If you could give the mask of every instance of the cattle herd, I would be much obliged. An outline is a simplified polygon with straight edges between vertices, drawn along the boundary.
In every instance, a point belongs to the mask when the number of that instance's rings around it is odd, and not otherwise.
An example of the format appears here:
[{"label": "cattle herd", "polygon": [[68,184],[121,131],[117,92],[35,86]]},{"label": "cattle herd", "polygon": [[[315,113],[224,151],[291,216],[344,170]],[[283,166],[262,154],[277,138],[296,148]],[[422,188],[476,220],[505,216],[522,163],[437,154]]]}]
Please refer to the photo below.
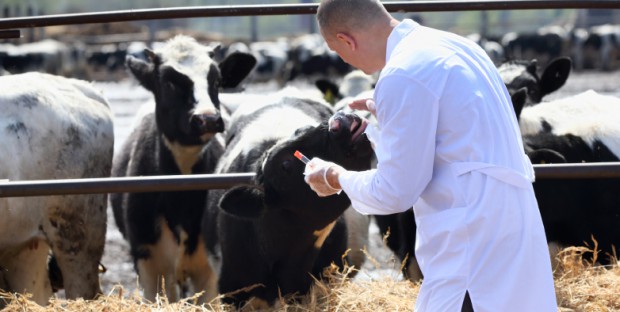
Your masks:
[{"label": "cattle herd", "polygon": [[[115,223],[130,247],[130,254],[144,299],[152,301],[164,293],[172,302],[199,292],[198,303],[206,303],[221,295],[222,301],[236,306],[269,307],[281,296],[303,295],[329,265],[362,267],[372,218],[400,262],[403,276],[414,281],[423,278],[415,259],[415,221],[413,210],[388,216],[363,216],[352,209],[346,193],[320,198],[303,181],[304,164],[294,157],[295,151],[332,161],[352,170],[366,170],[376,165],[371,142],[357,129],[365,117],[347,109],[345,104],[353,98],[372,97],[374,78],[354,70],[325,48],[319,36],[308,35],[289,42],[220,45],[197,41],[189,36],[179,35],[150,49],[121,53],[102,63],[121,67],[153,97],[141,110],[129,135],[115,151],[112,111],[104,94],[85,79],[66,78],[68,65],[77,60],[78,51],[50,41],[37,43],[56,53],[20,54],[18,47],[0,46],[1,65],[10,72],[0,78],[0,164],[0,179],[27,180],[253,172],[256,177],[249,183],[222,190],[129,193],[0,198],[0,290],[33,293],[32,300],[44,306],[55,291],[63,288],[67,298],[95,299],[101,292],[99,277],[106,233],[107,207],[111,207]],[[576,55],[567,43],[577,42],[575,31],[561,38],[561,51],[546,50],[547,59],[535,61],[527,51],[537,49],[522,36],[505,37],[503,56],[510,55],[511,61],[497,61],[521,128],[525,152],[534,163],[570,163],[619,161],[620,154],[620,98],[589,91],[569,97],[550,100],[544,98],[562,88],[573,70],[587,68],[613,69],[619,54],[606,45],[620,42],[601,38],[620,34],[614,27],[591,29],[581,37],[583,47],[597,47],[599,59],[593,62],[592,51]],[[596,244],[598,253],[594,258],[601,264],[610,264],[620,241],[620,180],[602,179],[540,180],[533,182],[553,260],[559,247]],[[248,82],[278,80],[279,90],[258,96],[242,92]],[[305,92],[287,84],[301,76],[313,80],[320,92]],[[547,32],[533,40],[552,40]]]},{"label": "cattle herd", "polygon": [[[535,58],[543,66],[553,59],[562,56],[568,56],[573,60],[573,70],[601,70],[608,71],[620,69],[620,25],[604,24],[584,28],[571,25],[556,25],[542,27],[534,32],[510,32],[500,35],[481,36],[478,32],[466,35],[481,45],[498,66],[506,60],[517,59],[529,60]],[[125,59],[127,55],[143,57],[146,44],[142,41],[102,42],[87,44],[81,41],[63,42],[51,38],[37,42],[18,44],[8,42],[0,44],[0,71],[7,71],[14,74],[35,70],[43,70],[50,73],[89,80],[114,80],[125,75]],[[277,80],[281,86],[299,77],[333,75],[340,76],[350,71],[351,67],[340,60],[338,56],[327,48],[319,34],[306,34],[295,37],[284,37],[256,42],[224,40],[225,44],[215,51],[214,59],[219,61],[228,54],[236,51],[252,53],[255,57],[258,64],[247,79],[254,82]],[[161,46],[165,42],[155,41],[150,43],[151,47]]]}]

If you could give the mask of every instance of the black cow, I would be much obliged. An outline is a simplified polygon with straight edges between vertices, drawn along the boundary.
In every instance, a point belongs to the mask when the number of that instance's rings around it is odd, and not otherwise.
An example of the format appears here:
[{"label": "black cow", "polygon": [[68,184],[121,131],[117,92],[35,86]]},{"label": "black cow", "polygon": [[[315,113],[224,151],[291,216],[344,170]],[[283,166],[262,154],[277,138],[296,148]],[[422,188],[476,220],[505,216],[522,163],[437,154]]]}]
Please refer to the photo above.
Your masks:
[{"label": "black cow", "polygon": [[[321,198],[304,183],[304,164],[293,156],[296,149],[311,158],[316,157],[335,162],[351,170],[369,169],[372,150],[363,130],[361,119],[353,114],[338,113],[327,122],[333,111],[327,104],[300,98],[284,98],[280,102],[268,105],[231,122],[227,149],[218,166],[217,172],[257,172],[253,184],[237,186],[223,193],[218,203],[212,196],[203,222],[204,238],[212,255],[221,249],[221,263],[219,290],[225,296],[223,301],[240,306],[247,302],[254,307],[270,306],[278,296],[303,295],[309,290],[313,280],[311,275],[319,278],[324,269],[334,263],[342,267],[344,260],[358,268],[364,260],[360,250],[367,238],[368,218],[349,209],[350,201],[345,193]],[[345,257],[346,248],[351,248],[351,252]]]},{"label": "black cow", "polygon": [[[141,85],[153,93],[155,101],[155,111],[145,115],[131,134],[114,160],[113,176],[173,175],[212,172],[216,162],[224,149],[213,137],[224,130],[224,123],[220,111],[219,89],[236,86],[251,70],[255,63],[254,56],[240,53],[234,54],[218,64],[212,59],[213,49],[199,44],[192,38],[178,35],[156,52],[145,50],[148,60],[141,60],[129,55],[125,64]],[[189,278],[195,290],[207,292],[201,299],[208,300],[216,295],[216,279],[212,274],[200,236],[200,223],[207,195],[207,191],[188,191],[184,192],[161,192],[112,194],[111,199],[115,219],[120,230],[130,243],[131,251],[145,296],[148,300],[155,300],[156,294],[164,289],[160,279],[165,279],[165,289],[168,298],[173,301],[179,299],[176,284]]]},{"label": "black cow", "polygon": [[[601,95],[593,91],[588,91],[577,95],[528,107],[521,112],[520,125],[526,152],[533,163],[555,163],[614,162],[619,160],[620,152],[619,134],[620,98]],[[570,246],[589,246],[593,248],[595,244],[594,239],[598,244],[598,262],[605,264],[611,263],[616,247],[620,245],[620,181],[616,179],[554,179],[536,180],[534,187],[548,241],[556,248]]]}]

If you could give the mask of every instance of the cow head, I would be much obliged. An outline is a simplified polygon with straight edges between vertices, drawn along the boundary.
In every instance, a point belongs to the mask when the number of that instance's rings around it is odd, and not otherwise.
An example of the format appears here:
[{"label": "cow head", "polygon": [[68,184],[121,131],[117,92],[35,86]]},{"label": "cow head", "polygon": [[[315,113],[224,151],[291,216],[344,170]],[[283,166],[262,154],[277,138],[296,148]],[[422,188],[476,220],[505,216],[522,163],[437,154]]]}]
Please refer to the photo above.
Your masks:
[{"label": "cow head", "polygon": [[512,61],[502,64],[498,69],[503,80],[511,96],[514,97],[514,94],[525,87],[526,93],[526,97],[525,106],[533,105],[541,102],[543,97],[557,90],[564,85],[570,73],[572,64],[570,58],[565,57],[561,57],[553,60],[547,65],[540,76],[538,74],[538,65],[536,60],[528,61]]},{"label": "cow head", "polygon": [[276,144],[264,154],[256,176],[256,184],[251,186],[238,186],[228,191],[220,200],[220,207],[229,214],[245,218],[256,218],[269,213],[284,214],[301,217],[311,223],[324,225],[335,220],[351,203],[345,194],[319,198],[304,181],[305,164],[293,156],[297,149],[310,158],[315,157],[334,162],[350,170],[365,170],[370,168],[370,161],[373,153],[369,141],[363,132],[366,125],[357,115],[338,112],[327,121],[315,126],[301,128],[289,139]]},{"label": "cow head", "polygon": [[177,36],[169,41],[160,49],[155,52],[145,49],[146,61],[132,56],[127,56],[126,65],[141,85],[153,93],[156,104],[155,111],[157,126],[168,142],[185,146],[194,145],[204,145],[215,133],[224,131],[224,123],[220,113],[219,89],[224,88],[235,87],[247,76],[257,62],[252,55],[244,53],[234,53],[218,64],[213,60],[214,48],[202,45],[192,38],[185,36]]}]

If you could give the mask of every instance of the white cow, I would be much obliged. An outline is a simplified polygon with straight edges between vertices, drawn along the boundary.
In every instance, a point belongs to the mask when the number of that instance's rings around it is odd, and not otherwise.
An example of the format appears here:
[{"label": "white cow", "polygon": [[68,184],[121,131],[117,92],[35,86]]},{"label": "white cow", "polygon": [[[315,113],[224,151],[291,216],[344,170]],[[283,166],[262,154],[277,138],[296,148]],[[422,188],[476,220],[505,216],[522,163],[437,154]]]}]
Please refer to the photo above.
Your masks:
[{"label": "white cow", "polygon": [[[24,74],[0,77],[0,178],[12,181],[52,179],[68,179],[106,177],[110,175],[114,142],[112,116],[107,100],[87,82],[79,80],[33,72]],[[99,283],[98,266],[104,248],[106,225],[106,194],[74,195],[0,198],[0,286],[9,291],[33,293],[32,300],[45,305],[52,294],[48,273],[48,258],[52,251],[62,273],[67,299],[79,298],[92,299],[101,292]]]}]

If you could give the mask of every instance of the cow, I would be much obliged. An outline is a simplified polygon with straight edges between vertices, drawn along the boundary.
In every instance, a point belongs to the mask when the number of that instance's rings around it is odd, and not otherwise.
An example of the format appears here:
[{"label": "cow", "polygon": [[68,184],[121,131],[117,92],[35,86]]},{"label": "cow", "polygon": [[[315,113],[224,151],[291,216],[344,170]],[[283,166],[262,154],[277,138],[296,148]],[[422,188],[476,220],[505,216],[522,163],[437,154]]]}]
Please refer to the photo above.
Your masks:
[{"label": "cow", "polygon": [[[323,93],[324,98],[327,102],[335,104],[339,102],[343,104],[335,106],[342,108],[352,97],[356,97],[364,91],[373,90],[376,82],[376,79],[371,75],[366,74],[360,70],[353,70],[345,75],[340,83],[336,83],[330,79],[322,78],[315,81],[315,86]],[[347,102],[342,100],[348,97]]]},{"label": "cow", "polygon": [[600,69],[606,71],[618,69],[620,56],[620,25],[606,24],[591,27],[588,31],[588,35],[582,45],[584,61],[583,66],[587,68]]},{"label": "cow", "polygon": [[367,240],[369,219],[349,208],[351,202],[344,193],[327,197],[318,197],[304,181],[304,163],[294,157],[294,153],[298,150],[310,158],[316,157],[335,162],[351,170],[369,169],[372,150],[363,130],[362,120],[354,114],[336,113],[327,103],[300,97],[285,97],[270,105],[265,105],[251,114],[243,114],[238,118],[233,117],[226,141],[226,151],[217,166],[216,173],[257,172],[252,183],[236,186],[210,198],[203,221],[203,238],[211,255],[217,255],[214,261],[220,269],[218,287],[224,302],[238,306],[250,305],[255,308],[271,306],[280,295],[286,297],[306,294],[313,281],[312,276],[319,278],[324,269],[334,263],[342,268],[344,261],[358,269],[363,262],[364,256],[360,250]]},{"label": "cow", "polygon": [[280,38],[274,41],[265,41],[253,42],[249,45],[252,52],[257,58],[257,65],[253,73],[251,78],[253,82],[264,82],[275,81],[280,85],[284,85],[283,76],[284,75],[283,71],[288,60],[289,44],[285,38]]},{"label": "cow", "polygon": [[283,81],[286,83],[300,78],[313,79],[325,77],[342,77],[353,69],[350,65],[346,63],[334,52],[329,49],[320,34],[307,34],[296,38],[292,41],[290,46],[286,66],[285,64]]},{"label": "cow", "polygon": [[[224,130],[226,110],[220,110],[219,89],[224,88],[235,88],[252,69],[256,61],[252,55],[236,52],[217,64],[213,59],[213,48],[199,43],[192,37],[180,35],[169,40],[160,49],[153,51],[146,49],[147,61],[129,55],[126,60],[126,66],[143,87],[154,94],[154,111],[146,112],[114,158],[112,175],[116,177],[208,173],[212,172],[216,162],[223,151],[223,146],[216,136]],[[216,295],[215,276],[209,265],[200,235],[200,222],[208,192],[204,190],[190,191],[131,193],[111,194],[110,201],[119,230],[129,242],[131,255],[146,299],[154,301],[158,293],[165,293],[170,301],[178,300],[181,294],[177,286],[189,281],[193,290],[206,292],[200,297],[200,302],[206,302]]]},{"label": "cow", "polygon": [[66,44],[56,40],[50,39],[40,41],[15,45],[8,43],[0,44],[0,64],[9,72],[15,74],[37,71],[57,75],[64,75],[72,72],[75,60],[71,56],[71,48]]},{"label": "cow", "polygon": [[503,35],[501,39],[501,44],[504,48],[506,59],[510,60],[517,59],[538,59],[543,66],[548,64],[549,61],[568,54],[569,50],[569,32],[566,27],[555,25],[550,25],[539,28],[536,32],[525,32],[521,33],[515,32],[510,32]]},{"label": "cow", "polygon": [[485,36],[480,33],[472,33],[466,36],[469,39],[475,42],[484,50],[495,65],[499,65],[505,61],[506,59],[504,48],[500,42],[501,38],[494,38],[487,36]]},{"label": "cow", "polygon": [[[540,74],[537,60],[516,60],[505,62],[498,67],[499,73],[513,100],[513,103],[524,103],[525,106],[533,105],[541,102],[544,97],[556,91],[564,85],[568,79],[571,70],[572,62],[570,58],[566,57],[560,57],[550,61]],[[515,105],[516,113],[519,117],[522,106]]]},{"label": "cow", "polygon": [[[533,163],[576,163],[617,162],[620,156],[620,129],[617,116],[620,116],[620,98],[604,95],[590,90],[573,96],[541,103],[534,106],[524,108],[520,117],[520,128],[523,136],[524,148]],[[593,249],[597,243],[598,253],[592,260],[597,259],[600,264],[609,264],[614,262],[615,248],[620,245],[620,215],[617,210],[620,205],[620,181],[616,179],[594,178],[590,179],[552,179],[538,180],[534,183],[534,187],[551,252],[555,263],[555,252],[565,246],[588,246]]]},{"label": "cow", "polygon": [[[0,160],[0,178],[12,181],[94,178],[109,177],[112,164],[114,141],[112,113],[104,96],[88,82],[42,73],[32,72],[0,77],[0,128],[2,132],[0,136]],[[34,301],[42,305],[46,304],[53,292],[48,275],[48,260],[51,253],[64,281],[65,294],[68,299],[93,299],[101,293],[99,282],[99,265],[104,249],[106,229],[107,194],[93,194],[89,195],[73,195],[0,198],[0,274],[2,289],[6,291],[31,293]]]}]

